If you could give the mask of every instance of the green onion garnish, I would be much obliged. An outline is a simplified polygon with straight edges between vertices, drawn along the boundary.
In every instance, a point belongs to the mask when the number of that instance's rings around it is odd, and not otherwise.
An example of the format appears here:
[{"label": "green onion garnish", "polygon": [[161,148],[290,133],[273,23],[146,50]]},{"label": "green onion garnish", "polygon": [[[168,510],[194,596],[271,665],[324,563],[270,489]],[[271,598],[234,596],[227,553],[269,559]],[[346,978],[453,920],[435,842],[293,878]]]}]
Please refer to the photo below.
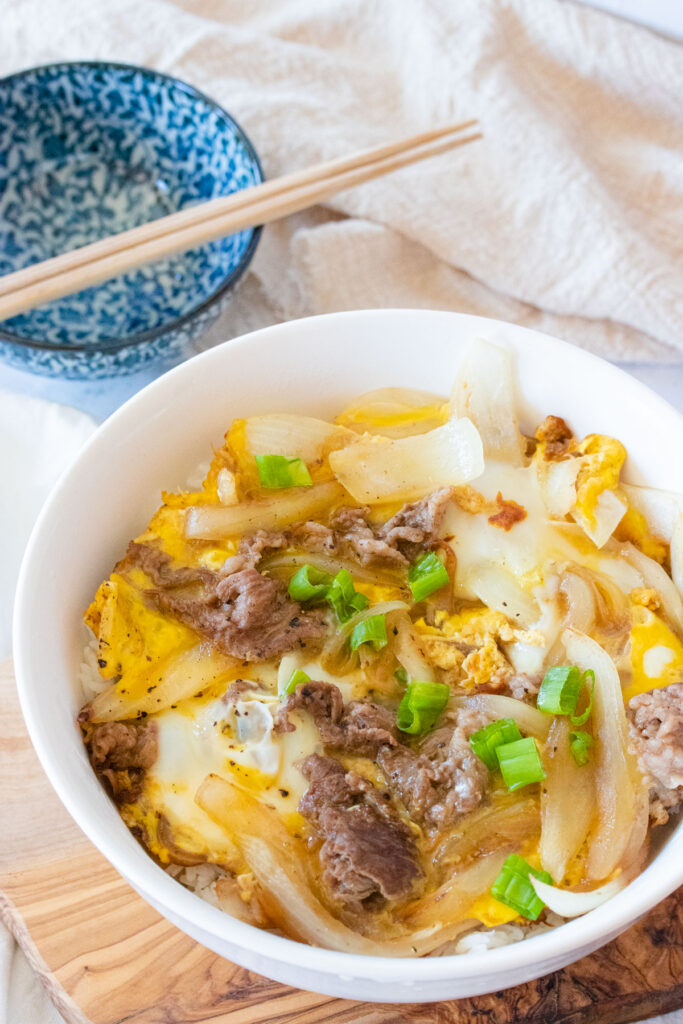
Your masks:
[{"label": "green onion garnish", "polygon": [[570,751],[577,765],[582,766],[589,762],[589,749],[593,746],[594,742],[590,734],[584,731],[571,731],[569,737]]},{"label": "green onion garnish", "polygon": [[517,740],[497,746],[495,751],[503,778],[509,790],[513,791],[528,785],[542,780],[546,777],[534,739],[530,737]]},{"label": "green onion garnish", "polygon": [[341,570],[334,578],[325,596],[328,602],[334,610],[340,623],[345,623],[354,615],[368,606],[369,602],[367,596],[356,591],[350,573],[346,570]]},{"label": "green onion garnish", "polygon": [[584,725],[592,713],[593,701],[595,686],[595,675],[593,670],[587,670],[583,673],[582,680],[582,685],[589,678],[593,679],[590,691],[588,704],[585,710],[582,714],[577,716],[571,715],[570,719],[573,725],[579,726]]},{"label": "green onion garnish", "polygon": [[292,673],[284,689],[279,695],[282,696],[290,694],[294,692],[298,686],[311,681],[310,677],[307,673],[300,669],[296,669]]},{"label": "green onion garnish", "polygon": [[407,671],[402,667],[400,667],[394,672],[394,676],[399,683],[404,686],[407,686],[409,679]]},{"label": "green onion garnish", "polygon": [[399,730],[411,734],[421,734],[431,729],[438,719],[447,705],[450,695],[450,689],[448,685],[440,683],[424,682],[410,682],[397,711],[397,722]]},{"label": "green onion garnish", "polygon": [[521,740],[522,736],[515,720],[510,718],[505,718],[490,723],[470,736],[469,742],[473,751],[486,765],[490,771],[496,771],[498,767],[498,760],[496,754],[496,750],[499,746]]},{"label": "green onion garnish", "polygon": [[305,462],[297,457],[288,457],[280,455],[270,454],[255,456],[258,469],[261,486],[270,489],[281,489],[299,486],[312,486],[313,482]]},{"label": "green onion garnish", "polygon": [[299,602],[318,600],[324,600],[333,581],[333,576],[309,564],[304,564],[292,577],[289,582],[288,591],[290,597]]},{"label": "green onion garnish", "polygon": [[357,624],[353,629],[350,640],[350,646],[352,651],[357,650],[359,646],[365,643],[371,643],[376,651],[378,651],[387,645],[387,638],[385,618],[383,614],[370,616]]},{"label": "green onion garnish", "polygon": [[575,666],[556,666],[549,669],[545,675],[538,693],[537,702],[538,709],[547,714],[558,715],[572,715],[576,709],[582,685],[582,678],[580,670]]},{"label": "green onion garnish", "polygon": [[492,886],[491,894],[496,900],[513,909],[519,914],[530,920],[536,920],[546,905],[537,895],[529,879],[530,875],[548,884],[553,884],[553,879],[548,872],[533,868],[525,859],[518,855],[512,854],[506,860],[499,875]]},{"label": "green onion garnish", "polygon": [[421,601],[450,582],[450,578],[444,565],[433,551],[420,556],[410,568],[408,576],[409,586],[415,601]]}]

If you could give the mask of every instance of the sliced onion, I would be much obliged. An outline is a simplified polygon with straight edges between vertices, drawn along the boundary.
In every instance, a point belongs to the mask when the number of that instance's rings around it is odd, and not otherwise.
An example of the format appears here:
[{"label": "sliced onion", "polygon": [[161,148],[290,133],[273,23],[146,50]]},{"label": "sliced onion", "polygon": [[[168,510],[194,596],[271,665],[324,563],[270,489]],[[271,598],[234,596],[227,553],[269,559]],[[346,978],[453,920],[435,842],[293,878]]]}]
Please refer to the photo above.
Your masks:
[{"label": "sliced onion", "polygon": [[565,619],[565,625],[587,634],[594,624],[596,615],[596,603],[594,589],[590,582],[583,576],[569,569],[562,576],[559,588],[567,603],[567,609]]},{"label": "sliced onion", "polygon": [[308,463],[317,461],[332,450],[357,441],[357,435],[344,427],[312,417],[282,414],[273,414],[261,416],[249,417],[244,422],[246,448],[252,455],[275,454],[289,456],[297,456]]},{"label": "sliced onion", "polygon": [[125,675],[115,684],[109,687],[83,708],[81,715],[84,720],[95,722],[116,721],[157,713],[180,701],[188,699],[222,678],[233,678],[238,661],[199,644],[189,650],[173,656],[161,668],[158,663],[150,670],[149,678],[141,678],[134,688],[127,688]]},{"label": "sliced onion", "polygon": [[539,460],[537,467],[543,501],[550,515],[561,518],[568,514],[576,502],[576,480],[580,466],[578,459],[565,459],[560,461],[556,460],[547,462]]},{"label": "sliced onion", "polygon": [[604,490],[598,497],[592,519],[575,506],[570,513],[573,518],[598,548],[602,548],[610,538],[627,510],[628,502],[613,490]]},{"label": "sliced onion", "polygon": [[480,475],[484,468],[482,444],[476,429],[468,419],[452,419],[442,426],[423,434],[394,440],[383,438],[360,440],[352,446],[331,453],[329,460],[332,470],[339,481],[358,502],[371,504],[388,500],[406,501],[421,497],[438,488],[466,483]]},{"label": "sliced onion", "polygon": [[319,514],[343,499],[343,491],[339,484],[333,482],[320,484],[305,488],[294,488],[274,497],[242,503],[233,506],[203,505],[187,508],[185,516],[185,535],[188,539],[201,540],[219,540],[237,536],[256,529],[274,530]]},{"label": "sliced onion", "polygon": [[538,896],[551,911],[562,917],[571,918],[580,916],[596,908],[614,896],[628,884],[630,879],[623,871],[618,877],[594,890],[583,892],[564,890],[548,884],[530,875],[529,878]]},{"label": "sliced onion", "polygon": [[410,389],[388,387],[369,392],[360,396],[337,417],[337,422],[346,426],[359,433],[365,432],[395,439],[424,433],[443,424],[448,414],[444,412],[445,400],[441,397],[428,392]]},{"label": "sliced onion", "polygon": [[232,506],[237,504],[239,500],[237,490],[237,483],[235,474],[225,468],[219,470],[217,478],[217,492],[220,503],[226,506]]},{"label": "sliced onion", "polygon": [[390,586],[399,589],[407,589],[405,574],[401,577],[386,570],[372,566],[364,566],[358,562],[346,560],[321,554],[305,552],[300,554],[285,552],[279,552],[271,556],[266,555],[261,564],[262,568],[272,569],[280,567],[295,568],[310,564],[334,576],[342,569],[346,569],[355,579],[385,587]]},{"label": "sliced onion", "polygon": [[422,653],[412,627],[412,623],[407,613],[403,614],[396,613],[393,618],[393,624],[397,631],[395,650],[396,657],[408,675],[410,679],[419,681],[434,682],[434,670]]},{"label": "sliced onion", "polygon": [[485,456],[520,466],[525,464],[525,451],[524,440],[519,430],[516,411],[515,384],[509,352],[485,340],[476,338],[466,353],[457,373],[451,396],[452,406],[459,417],[469,417],[479,432],[482,440]]},{"label": "sliced onion", "polygon": [[633,545],[628,543],[621,546],[621,553],[636,569],[642,576],[645,586],[653,588],[658,591],[661,601],[663,611],[672,624],[676,626],[679,632],[683,633],[683,600],[679,591],[671,578],[659,563],[641,552]]},{"label": "sliced onion", "polygon": [[541,788],[541,830],[540,855],[542,867],[558,880],[563,880],[569,862],[579,851],[587,836],[595,810],[595,788],[594,767],[592,761],[582,766],[577,765],[571,753],[569,735],[572,727],[567,716],[554,719],[546,742],[543,760],[546,776]]},{"label": "sliced onion", "polygon": [[539,609],[535,599],[522,589],[508,571],[493,564],[477,563],[468,569],[464,577],[460,582],[486,606],[505,615],[517,626],[528,627],[539,618]]},{"label": "sliced onion", "polygon": [[486,712],[493,719],[506,718],[513,718],[523,733],[534,737],[545,743],[552,721],[552,717],[540,711],[536,708],[522,701],[504,695],[482,693],[472,697],[458,697],[453,700],[454,704]]},{"label": "sliced onion", "polygon": [[591,836],[587,861],[587,876],[592,880],[600,880],[609,876],[622,859],[631,835],[637,809],[636,796],[638,775],[634,760],[628,752],[628,730],[619,676],[613,660],[593,639],[572,629],[566,629],[562,636],[569,662],[583,671],[594,670],[595,684],[592,718],[595,747],[596,798],[598,811],[597,824]]},{"label": "sliced onion", "polygon": [[679,594],[683,599],[683,514],[679,514],[673,530],[670,547],[670,554],[672,577]]},{"label": "sliced onion", "polygon": [[644,516],[650,529],[656,537],[661,538],[667,542],[671,542],[676,524],[679,518],[683,513],[683,494],[652,488],[623,483],[621,487],[626,494],[631,506]]}]

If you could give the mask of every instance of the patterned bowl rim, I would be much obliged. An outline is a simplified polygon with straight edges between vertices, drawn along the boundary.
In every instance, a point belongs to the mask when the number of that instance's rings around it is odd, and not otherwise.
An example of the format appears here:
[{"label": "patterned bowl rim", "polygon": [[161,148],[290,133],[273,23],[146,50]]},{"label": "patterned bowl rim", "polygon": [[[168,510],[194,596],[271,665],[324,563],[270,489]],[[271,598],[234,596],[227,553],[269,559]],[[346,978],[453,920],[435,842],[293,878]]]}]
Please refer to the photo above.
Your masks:
[{"label": "patterned bowl rim", "polygon": [[[0,342],[7,342],[30,349],[70,353],[111,352],[153,341],[166,334],[182,328],[222,298],[244,273],[251,261],[262,231],[262,225],[251,229],[251,237],[241,260],[209,296],[181,316],[150,329],[121,339],[115,338],[89,343],[76,343],[72,344],[41,342],[7,331],[0,322]],[[199,89],[176,77],[153,69],[133,64],[111,61],[88,60],[51,62],[30,67],[0,78],[0,90],[37,72],[56,71],[70,72],[79,69],[112,69],[138,72],[146,78],[174,85],[182,90],[193,99],[202,101],[221,115],[239,138],[255,168],[259,183],[264,181],[263,169],[255,148],[250,138],[236,119],[216,101]]]}]

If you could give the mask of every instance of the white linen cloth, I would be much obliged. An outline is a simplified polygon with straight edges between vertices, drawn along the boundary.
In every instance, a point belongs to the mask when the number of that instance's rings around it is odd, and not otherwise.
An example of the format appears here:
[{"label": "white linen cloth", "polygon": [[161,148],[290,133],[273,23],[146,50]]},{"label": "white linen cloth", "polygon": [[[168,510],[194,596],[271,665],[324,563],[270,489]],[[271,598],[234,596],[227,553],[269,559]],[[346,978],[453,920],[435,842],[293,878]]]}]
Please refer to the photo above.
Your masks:
[{"label": "white linen cloth", "polygon": [[[199,347],[282,319],[344,309],[383,306],[437,307],[500,317],[545,330],[615,360],[683,361],[683,131],[679,110],[683,88],[683,52],[678,44],[598,11],[561,0],[234,0],[6,0],[0,0],[0,75],[53,60],[106,59],[149,65],[198,85],[234,113],[252,137],[269,177],[450,121],[479,117],[485,140],[335,197],[330,203],[267,229],[237,299]],[[7,935],[0,931],[0,1019],[8,1024],[54,1024],[58,1019]],[[32,391],[93,408],[93,385],[74,385],[67,399],[65,385],[41,382]],[[52,430],[72,431],[73,451],[93,426],[52,410]],[[46,468],[44,434],[24,450],[23,468]],[[7,629],[7,573],[0,608],[0,629]],[[17,460],[10,472],[10,493],[19,492]],[[29,406],[21,404],[16,422],[29,423]],[[126,383],[112,384],[112,394],[124,396]],[[101,390],[105,412],[116,404]],[[25,536],[25,520],[12,536]],[[683,1024],[683,1013],[665,1018]]]}]

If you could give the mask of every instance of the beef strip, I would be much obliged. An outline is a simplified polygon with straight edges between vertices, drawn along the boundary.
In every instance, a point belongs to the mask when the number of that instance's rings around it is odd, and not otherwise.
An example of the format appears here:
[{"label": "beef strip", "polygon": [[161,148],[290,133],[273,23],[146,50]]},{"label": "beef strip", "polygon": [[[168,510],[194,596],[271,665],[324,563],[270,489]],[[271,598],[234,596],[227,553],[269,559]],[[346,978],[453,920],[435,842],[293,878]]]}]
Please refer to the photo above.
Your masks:
[{"label": "beef strip", "polygon": [[479,805],[484,795],[488,780],[488,770],[469,745],[469,736],[488,721],[488,716],[463,709],[459,712],[456,726],[446,725],[429,734],[416,750],[401,745],[391,748],[385,746],[379,751],[377,762],[385,776],[390,789],[400,798],[411,819],[427,827],[443,828],[452,823],[458,815],[469,812]]},{"label": "beef strip", "polygon": [[435,491],[421,500],[404,505],[402,509],[378,530],[378,536],[388,544],[399,551],[406,561],[411,562],[423,551],[432,547],[438,537],[448,504],[453,496],[453,488],[443,488]]},{"label": "beef strip", "polygon": [[342,902],[376,906],[377,901],[401,899],[410,894],[421,874],[415,845],[409,828],[402,823],[383,796],[371,783],[352,771],[348,772],[334,759],[314,754],[302,761],[301,770],[309,785],[299,804],[299,812],[310,821],[322,842],[320,853],[323,881]]},{"label": "beef strip", "polygon": [[637,758],[641,770],[650,782],[650,814],[655,824],[663,824],[668,820],[669,814],[675,812],[683,802],[683,683],[677,683],[632,697],[628,706],[630,738],[630,748]]},{"label": "beef strip", "polygon": [[364,565],[382,565],[395,568],[405,567],[423,551],[432,547],[437,539],[448,503],[453,493],[452,488],[444,488],[436,491],[419,501],[407,504],[386,523],[378,527],[368,523],[369,508],[344,506],[332,512],[328,526],[311,520],[298,523],[281,532],[261,531],[243,538],[238,553],[227,561],[221,570],[221,574],[257,567],[261,558],[267,551],[291,547],[329,556],[355,560]]},{"label": "beef strip", "polygon": [[149,719],[138,722],[109,722],[85,725],[83,729],[85,741],[91,763],[98,777],[106,781],[115,801],[120,804],[135,802],[140,796],[146,771],[155,764],[158,754],[157,724]]},{"label": "beef strip", "polygon": [[161,610],[177,618],[210,640],[216,648],[231,656],[247,661],[262,660],[280,655],[322,635],[326,627],[321,612],[303,613],[299,604],[288,599],[285,588],[280,581],[263,575],[253,568],[247,568],[227,576],[211,587],[207,595],[197,599],[180,597],[161,589],[146,592],[149,600]]},{"label": "beef strip", "polygon": [[398,743],[395,717],[390,711],[374,703],[358,701],[344,704],[341,692],[334,684],[322,681],[312,681],[299,686],[294,693],[290,694],[278,713],[275,729],[281,732],[294,730],[287,715],[291,712],[302,708],[310,713],[317,727],[324,746],[351,754],[373,758],[377,757],[378,751],[385,746],[393,747]]}]

